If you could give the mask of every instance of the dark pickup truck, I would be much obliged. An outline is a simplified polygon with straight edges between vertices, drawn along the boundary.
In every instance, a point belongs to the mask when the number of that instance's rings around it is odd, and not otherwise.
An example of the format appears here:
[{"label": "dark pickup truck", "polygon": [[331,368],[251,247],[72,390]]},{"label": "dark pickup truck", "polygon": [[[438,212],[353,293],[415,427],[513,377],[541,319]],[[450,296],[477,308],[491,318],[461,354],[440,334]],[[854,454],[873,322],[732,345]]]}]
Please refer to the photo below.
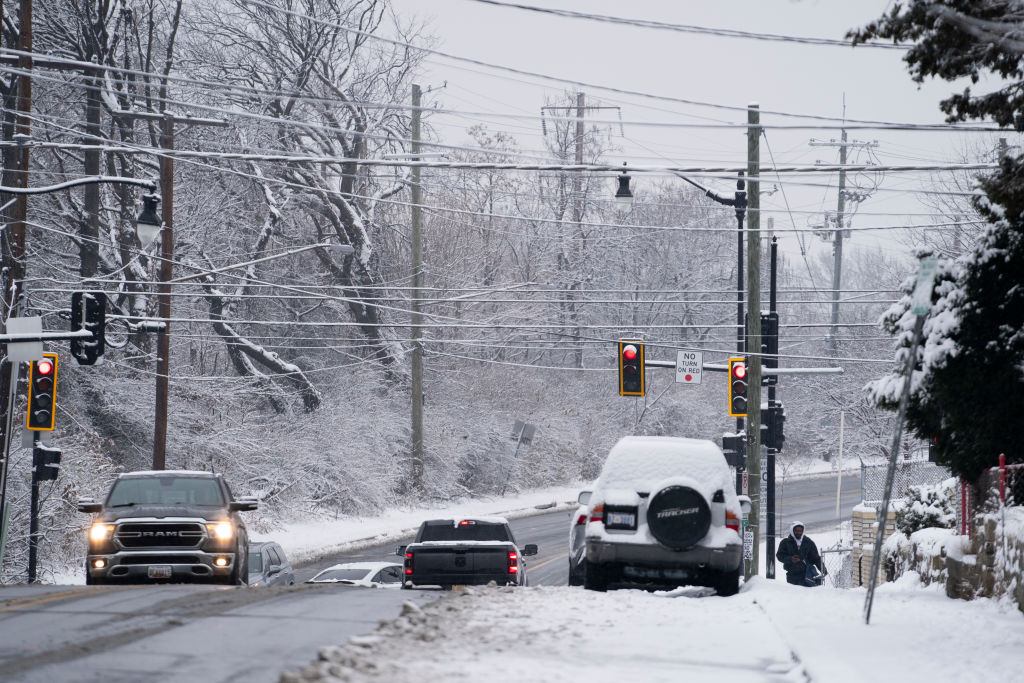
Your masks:
[{"label": "dark pickup truck", "polygon": [[521,557],[537,555],[537,545],[527,544],[520,550],[506,520],[499,517],[482,518],[429,520],[422,523],[412,545],[398,547],[397,554],[404,556],[404,572],[402,588],[407,589],[417,586],[431,585],[449,589],[454,585],[482,585],[494,581],[499,585],[527,585],[526,568]]},{"label": "dark pickup truck", "polygon": [[102,504],[86,497],[79,500],[78,511],[96,514],[89,531],[89,546],[86,562],[86,583],[91,585],[137,581],[212,581],[243,586],[248,580],[248,535],[238,512],[256,510],[257,502],[253,499],[234,499],[222,475],[200,471],[162,471],[121,473]]}]

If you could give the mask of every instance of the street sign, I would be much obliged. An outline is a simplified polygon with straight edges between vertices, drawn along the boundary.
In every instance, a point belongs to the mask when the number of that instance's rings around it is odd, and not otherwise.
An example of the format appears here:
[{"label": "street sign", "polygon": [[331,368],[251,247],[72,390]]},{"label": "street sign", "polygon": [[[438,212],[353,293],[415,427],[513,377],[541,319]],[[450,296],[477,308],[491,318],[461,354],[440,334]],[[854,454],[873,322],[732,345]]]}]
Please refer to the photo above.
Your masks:
[{"label": "street sign", "polygon": [[749,484],[748,473],[745,469],[741,474],[741,489],[742,495],[747,495],[749,490]]},{"label": "street sign", "polygon": [[767,484],[768,478],[768,468],[767,457],[762,456],[760,460],[760,475],[762,484]]},{"label": "street sign", "polygon": [[931,307],[931,297],[933,286],[933,282],[937,267],[937,258],[932,256],[921,259],[916,282],[911,299],[912,307],[911,311],[913,315],[922,316],[927,314]]},{"label": "street sign", "polygon": [[[8,360],[12,362],[27,362],[42,359],[43,351],[43,341],[31,341],[29,342],[8,342],[7,347]],[[8,334],[40,334],[42,330],[42,319],[38,316],[31,317],[9,318],[6,325]]]},{"label": "street sign", "polygon": [[703,352],[685,351],[678,351],[676,363],[676,383],[692,384],[697,385],[701,384],[703,361]]}]

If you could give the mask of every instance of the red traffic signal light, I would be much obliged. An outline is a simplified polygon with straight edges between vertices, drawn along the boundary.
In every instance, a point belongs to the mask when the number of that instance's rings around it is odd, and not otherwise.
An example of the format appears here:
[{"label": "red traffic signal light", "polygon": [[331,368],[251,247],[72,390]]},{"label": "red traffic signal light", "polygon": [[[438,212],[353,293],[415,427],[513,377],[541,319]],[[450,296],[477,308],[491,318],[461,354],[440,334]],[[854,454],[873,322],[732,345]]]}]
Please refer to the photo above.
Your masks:
[{"label": "red traffic signal light", "polygon": [[645,378],[644,345],[638,340],[619,340],[618,345],[618,363],[620,388],[619,393],[623,396],[645,396]]},{"label": "red traffic signal light", "polygon": [[747,415],[747,402],[748,380],[746,362],[744,358],[729,358],[729,415],[735,417],[743,417]]},{"label": "red traffic signal light", "polygon": [[58,358],[57,354],[46,353],[41,360],[31,362],[29,380],[28,403],[26,422],[26,428],[30,430],[43,431],[52,431],[55,425],[56,376]]}]

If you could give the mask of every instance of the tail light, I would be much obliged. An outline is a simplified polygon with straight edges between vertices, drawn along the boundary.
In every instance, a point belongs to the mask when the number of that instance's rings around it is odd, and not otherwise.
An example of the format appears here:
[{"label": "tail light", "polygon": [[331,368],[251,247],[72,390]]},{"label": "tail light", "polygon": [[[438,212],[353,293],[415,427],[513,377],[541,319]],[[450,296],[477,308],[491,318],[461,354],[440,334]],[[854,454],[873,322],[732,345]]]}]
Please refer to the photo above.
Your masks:
[{"label": "tail light", "polygon": [[727,528],[731,529],[739,533],[740,525],[740,521],[736,514],[731,511],[727,510],[726,513],[726,520],[725,524]]},{"label": "tail light", "polygon": [[411,575],[413,572],[413,554],[407,551],[404,558],[404,571],[405,575]]},{"label": "tail light", "polygon": [[576,521],[576,526],[585,525],[588,518],[586,513],[581,513],[578,517]]},{"label": "tail light", "polygon": [[603,522],[604,514],[604,503],[598,503],[591,508],[589,521],[594,522],[594,521]]},{"label": "tail light", "polygon": [[508,554],[508,574],[518,574],[518,553],[510,551]]}]

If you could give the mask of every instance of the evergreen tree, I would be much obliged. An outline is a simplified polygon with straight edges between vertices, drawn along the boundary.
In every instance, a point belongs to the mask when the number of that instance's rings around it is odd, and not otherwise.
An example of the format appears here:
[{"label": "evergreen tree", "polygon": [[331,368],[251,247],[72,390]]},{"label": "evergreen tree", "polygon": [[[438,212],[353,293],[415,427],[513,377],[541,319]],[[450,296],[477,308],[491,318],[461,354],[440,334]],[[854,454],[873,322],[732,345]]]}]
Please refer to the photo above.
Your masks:
[{"label": "evergreen tree", "polygon": [[[997,173],[978,181],[986,196],[975,201],[977,209],[991,224],[973,251],[958,261],[943,263],[913,378],[908,423],[920,438],[935,439],[939,462],[971,482],[986,468],[995,465],[1001,452],[1009,462],[1024,462],[1024,443],[1016,437],[1014,427],[1024,414],[1024,215],[1024,162],[1019,158],[1004,158]],[[969,75],[975,83],[984,70],[1002,78],[1006,86],[978,97],[968,89],[941,102],[950,122],[986,117],[1024,131],[1024,90],[1022,60],[1024,41],[1017,39],[1024,22],[1019,3],[1002,0],[916,0],[895,5],[889,14],[849,36],[858,42],[874,38],[892,38],[895,42],[917,41],[905,58],[912,76],[918,83],[931,76],[951,80]],[[898,336],[897,366],[902,367],[913,323],[907,295],[884,318],[883,327]],[[869,391],[879,406],[893,409],[897,404],[903,381],[896,372],[869,384]]]}]

